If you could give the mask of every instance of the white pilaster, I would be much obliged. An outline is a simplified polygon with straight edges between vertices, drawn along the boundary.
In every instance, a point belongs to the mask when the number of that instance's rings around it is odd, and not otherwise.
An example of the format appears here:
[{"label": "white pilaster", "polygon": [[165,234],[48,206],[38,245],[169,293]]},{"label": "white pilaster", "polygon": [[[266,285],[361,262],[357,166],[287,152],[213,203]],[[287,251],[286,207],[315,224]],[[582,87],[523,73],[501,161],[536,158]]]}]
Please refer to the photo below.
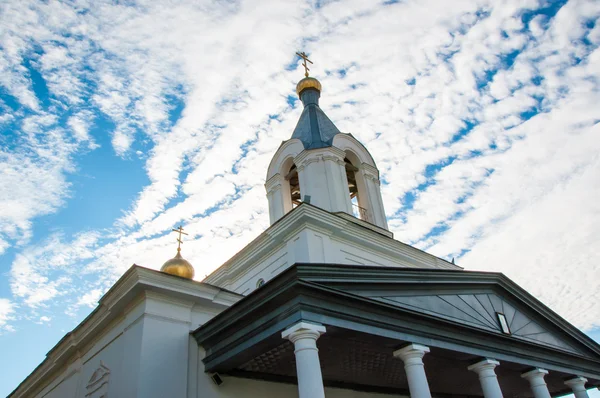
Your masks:
[{"label": "white pilaster", "polygon": [[565,384],[571,388],[575,397],[576,398],[589,398],[587,391],[584,384],[588,381],[586,378],[579,376],[575,377],[575,378],[565,381]]},{"label": "white pilaster", "polygon": [[[367,207],[369,212],[369,222],[385,229],[388,229],[388,225],[383,206],[380,183],[378,176],[378,170],[374,167],[364,164],[361,167],[360,172],[365,185],[365,192],[367,197],[368,203]],[[359,189],[359,195],[361,193]]]},{"label": "white pilaster", "polygon": [[501,398],[503,397],[494,368],[499,365],[498,361],[491,359],[484,359],[484,360],[469,366],[467,370],[473,371],[478,374],[483,393],[485,398]]},{"label": "white pilaster", "polygon": [[270,223],[272,224],[283,216],[292,209],[290,187],[289,182],[285,180],[284,176],[277,174],[273,176],[266,182],[265,187],[267,191],[267,196],[269,204],[269,211]]},{"label": "white pilaster", "polygon": [[404,363],[405,370],[407,377],[411,398],[431,398],[431,395],[422,359],[424,355],[430,351],[428,347],[416,344],[412,344],[395,351],[392,355],[401,359]]},{"label": "white pilaster", "polygon": [[290,340],[294,345],[295,349],[296,365],[298,384],[299,398],[325,398],[321,368],[316,341],[326,330],[324,326],[304,322],[300,322],[282,332],[282,338]]},{"label": "white pilaster", "polygon": [[529,381],[531,389],[535,398],[551,398],[546,382],[544,380],[544,376],[549,373],[546,369],[536,368],[522,374],[521,377]]}]

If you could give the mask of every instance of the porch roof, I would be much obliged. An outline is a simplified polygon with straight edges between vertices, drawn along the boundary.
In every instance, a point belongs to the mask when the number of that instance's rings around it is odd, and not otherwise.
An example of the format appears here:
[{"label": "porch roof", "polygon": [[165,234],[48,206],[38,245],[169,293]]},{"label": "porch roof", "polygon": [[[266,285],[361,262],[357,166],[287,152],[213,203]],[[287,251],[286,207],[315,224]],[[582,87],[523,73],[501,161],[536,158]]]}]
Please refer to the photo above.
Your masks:
[{"label": "porch roof", "polygon": [[[590,385],[600,385],[600,348],[597,344],[507,278],[503,274],[454,270],[418,269],[321,264],[296,264],[195,331],[193,335],[206,351],[204,362],[206,371],[248,377],[295,382],[294,346],[281,338],[281,330],[301,320],[325,325],[328,331],[318,341],[325,385],[344,386],[364,390],[401,392],[407,388],[402,362],[392,357],[392,352],[408,342],[426,345],[432,349],[424,358],[432,392],[439,396],[446,394],[469,396],[480,394],[476,375],[465,368],[480,357],[494,358],[502,363],[496,370],[505,393],[520,396],[529,396],[528,383],[520,378],[521,373],[533,367],[543,367],[551,372],[546,378],[551,394],[556,395],[569,392],[562,379],[579,375],[587,377]],[[483,295],[497,298],[504,309],[512,308],[512,318],[526,324],[518,330],[534,327],[530,335],[502,334],[500,326],[491,324],[492,315],[477,314],[491,312],[468,301]],[[451,305],[454,296],[461,296],[465,304],[463,311],[456,302],[456,315],[437,312],[428,307],[440,297]]]}]

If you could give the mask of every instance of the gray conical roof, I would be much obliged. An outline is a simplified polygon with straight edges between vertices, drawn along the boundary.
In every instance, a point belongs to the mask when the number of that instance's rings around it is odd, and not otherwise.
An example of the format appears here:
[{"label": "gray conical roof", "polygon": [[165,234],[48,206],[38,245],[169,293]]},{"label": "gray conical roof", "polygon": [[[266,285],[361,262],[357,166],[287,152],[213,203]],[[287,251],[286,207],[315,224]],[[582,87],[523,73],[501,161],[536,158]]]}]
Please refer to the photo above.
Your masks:
[{"label": "gray conical roof", "polygon": [[334,136],[340,133],[339,129],[332,122],[325,114],[318,105],[318,100],[320,96],[319,90],[312,88],[307,88],[300,93],[300,97],[304,105],[304,109],[295,128],[291,138],[297,138],[303,142],[305,149],[311,149],[327,147],[331,147]]}]

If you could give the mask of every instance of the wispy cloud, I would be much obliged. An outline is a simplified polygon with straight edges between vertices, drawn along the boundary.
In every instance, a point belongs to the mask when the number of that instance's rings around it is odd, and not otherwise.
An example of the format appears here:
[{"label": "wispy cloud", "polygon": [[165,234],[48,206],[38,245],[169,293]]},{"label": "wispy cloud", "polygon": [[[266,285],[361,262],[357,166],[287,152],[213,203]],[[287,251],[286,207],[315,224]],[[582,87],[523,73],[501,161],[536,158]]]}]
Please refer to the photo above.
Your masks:
[{"label": "wispy cloud", "polygon": [[0,298],[0,334],[4,330],[12,331],[13,330],[9,323],[13,318],[14,309],[14,305],[8,299]]},{"label": "wispy cloud", "polygon": [[[392,229],[400,239],[471,268],[503,271],[579,327],[597,327],[600,304],[591,297],[600,290],[597,280],[599,254],[594,248],[600,232],[600,210],[596,203],[599,159],[598,118],[600,59],[600,4],[592,1],[547,2],[429,1],[388,4],[361,2],[244,2],[116,4],[112,2],[74,3],[13,1],[3,6],[0,60],[0,128],[8,131],[0,151],[0,251],[10,252],[10,298],[25,310],[54,312],[53,307],[88,308],[132,262],[157,268],[174,253],[169,228],[182,222],[192,234],[183,247],[201,279],[268,226],[264,181],[267,164],[282,140],[289,138],[301,110],[293,94],[295,83],[302,75],[293,56],[295,49],[307,50],[316,62],[313,71],[323,84],[322,106],[342,131],[354,134],[370,149],[382,173],[385,204]],[[109,148],[122,159],[142,157],[148,182],[136,186],[137,194],[106,229],[91,225],[83,231],[66,231],[63,224],[33,234],[40,217],[64,209],[68,199],[78,192],[72,178],[81,172],[81,155]],[[107,201],[115,192],[106,186]]]}]

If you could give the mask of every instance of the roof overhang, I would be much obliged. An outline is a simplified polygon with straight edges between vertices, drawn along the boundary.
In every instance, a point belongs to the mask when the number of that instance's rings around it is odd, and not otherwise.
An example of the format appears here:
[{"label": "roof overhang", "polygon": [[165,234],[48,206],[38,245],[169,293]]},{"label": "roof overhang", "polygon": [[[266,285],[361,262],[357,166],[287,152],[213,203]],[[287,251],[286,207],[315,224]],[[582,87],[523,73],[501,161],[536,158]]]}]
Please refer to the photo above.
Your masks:
[{"label": "roof overhang", "polygon": [[[341,356],[356,342],[359,352],[371,352],[374,358],[390,357],[394,349],[408,342],[423,344],[432,348],[431,358],[452,358],[467,363],[481,357],[492,357],[506,364],[503,370],[512,369],[513,376],[530,367],[542,367],[552,371],[547,381],[554,394],[565,392],[562,378],[575,374],[587,377],[593,385],[600,383],[600,347],[590,339],[511,281],[502,274],[494,273],[431,269],[419,269],[321,264],[297,264],[193,332],[196,341],[206,349],[205,371],[293,382],[295,373],[291,372],[289,364],[293,362],[293,350],[290,343],[282,340],[281,331],[301,320],[326,325],[328,331],[319,341],[322,360],[327,363],[327,345],[336,346],[337,353],[330,354]],[[491,292],[506,297],[534,313],[539,320],[578,348],[576,353],[461,324],[413,309],[403,308],[367,297],[364,292],[389,289],[400,291],[425,289],[436,292]],[[352,377],[341,381],[333,372],[334,367],[322,368],[326,384],[334,386],[352,383]],[[387,347],[384,353],[377,351],[377,347]],[[349,358],[357,358],[347,352]],[[354,366],[364,366],[355,362]]]}]

